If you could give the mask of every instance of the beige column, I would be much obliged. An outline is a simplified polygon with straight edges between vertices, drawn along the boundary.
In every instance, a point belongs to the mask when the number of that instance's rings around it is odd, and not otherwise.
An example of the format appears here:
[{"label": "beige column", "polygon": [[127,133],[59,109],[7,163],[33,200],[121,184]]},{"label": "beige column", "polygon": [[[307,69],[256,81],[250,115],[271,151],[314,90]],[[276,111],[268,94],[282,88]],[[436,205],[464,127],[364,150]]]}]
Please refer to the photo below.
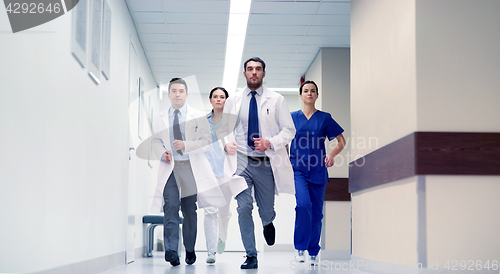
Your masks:
[{"label": "beige column", "polygon": [[[357,138],[378,140],[378,146],[353,146],[351,152],[357,160],[368,159],[370,155],[380,155],[386,158],[396,158],[402,156],[397,153],[390,155],[379,154],[383,146],[393,147],[397,140],[417,132],[446,132],[454,134],[500,132],[500,52],[500,1],[432,0],[407,1],[391,0],[353,0],[351,7],[351,127]],[[392,264],[420,265],[430,269],[452,267],[455,261],[469,266],[473,260],[475,270],[480,267],[476,263],[480,260],[483,265],[488,261],[490,265],[500,258],[500,199],[496,198],[500,192],[500,174],[494,170],[498,162],[498,156],[482,160],[489,165],[479,172],[471,171],[440,172],[444,168],[437,166],[434,174],[419,171],[418,166],[427,163],[416,156],[413,175],[352,192],[352,259]],[[488,150],[499,148],[493,140],[489,146],[483,139],[478,139],[475,155],[490,155]],[[459,147],[449,147],[444,143],[434,149],[442,154],[455,153],[459,157],[468,151]],[[399,171],[393,168],[382,167],[372,174],[376,182],[378,174],[390,175]],[[359,183],[351,177],[350,184]],[[475,146],[468,142],[467,148]],[[421,149],[417,141],[414,146]],[[475,159],[465,159],[473,163]]]},{"label": "beige column", "polygon": [[[350,128],[350,48],[322,48],[308,70],[305,79],[315,81],[319,89],[319,98],[316,104],[317,108],[330,114],[345,130],[343,134],[349,144],[342,153],[336,157],[334,166],[328,169],[329,178],[335,178],[327,187],[332,187],[339,183],[335,179],[348,177],[348,171],[351,129]],[[327,196],[324,207],[324,216],[321,247],[322,245],[321,260],[347,259],[350,257],[351,239],[351,205],[350,201],[345,201],[329,200]],[[337,142],[327,142],[327,152],[334,148]]]}]

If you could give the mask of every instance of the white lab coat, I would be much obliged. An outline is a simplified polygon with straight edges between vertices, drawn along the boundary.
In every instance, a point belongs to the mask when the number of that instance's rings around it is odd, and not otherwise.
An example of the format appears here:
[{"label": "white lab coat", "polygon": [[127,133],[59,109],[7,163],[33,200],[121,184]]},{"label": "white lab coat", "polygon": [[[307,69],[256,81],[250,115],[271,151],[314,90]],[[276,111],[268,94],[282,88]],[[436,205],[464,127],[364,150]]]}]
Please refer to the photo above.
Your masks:
[{"label": "white lab coat", "polygon": [[[275,195],[282,193],[295,194],[294,179],[293,167],[292,168],[286,146],[295,136],[296,130],[285,100],[283,96],[275,92],[263,87],[263,92],[259,107],[259,127],[262,138],[270,141],[272,148],[265,151],[265,153],[270,159],[272,169],[275,182]],[[218,133],[220,139],[224,138],[224,142],[227,143],[235,141],[234,130],[238,122],[238,115],[241,108],[242,97],[248,92],[248,86],[243,92],[239,92],[229,97],[225,102],[224,111],[221,128]],[[237,168],[237,155],[232,156],[226,155],[224,172],[227,177],[235,173]]]},{"label": "white lab coat", "polygon": [[[196,182],[197,192],[200,193],[214,188],[218,188],[218,183],[204,152],[210,149],[211,139],[210,125],[204,113],[191,107],[187,106],[187,112],[185,128],[185,146],[184,153],[189,154],[192,171]],[[153,128],[155,133],[152,139],[152,147],[153,151],[157,157],[161,158],[166,151],[172,151],[170,143],[169,120],[168,109],[154,118]],[[169,177],[173,170],[175,161],[168,162],[160,161],[157,186],[156,187],[151,211],[155,213],[162,213],[164,204],[163,193],[164,188]]]}]

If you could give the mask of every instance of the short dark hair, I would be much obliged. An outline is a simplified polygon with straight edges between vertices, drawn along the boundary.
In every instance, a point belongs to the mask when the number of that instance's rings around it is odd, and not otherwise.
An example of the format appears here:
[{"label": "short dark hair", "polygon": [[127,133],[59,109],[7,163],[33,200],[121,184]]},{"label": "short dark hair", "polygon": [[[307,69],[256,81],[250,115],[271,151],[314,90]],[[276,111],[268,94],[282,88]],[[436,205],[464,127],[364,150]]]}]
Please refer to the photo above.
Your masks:
[{"label": "short dark hair", "polygon": [[305,81],[301,86],[300,85],[299,92],[300,96],[302,93],[303,86],[307,84],[313,84],[316,88],[316,93],[319,94],[319,90],[317,85],[314,81],[310,80]]},{"label": "short dark hair", "polygon": [[226,99],[230,96],[229,95],[225,88],[218,86],[216,87],[215,87],[210,91],[209,98],[211,99],[214,92],[215,91],[220,89],[221,90],[225,93]]},{"label": "short dark hair", "polygon": [[186,93],[188,93],[188,88],[186,82],[181,78],[172,78],[169,83],[168,89],[168,93],[170,93],[170,88],[172,84],[179,83],[184,85],[186,90]]},{"label": "short dark hair", "polygon": [[260,62],[262,64],[263,70],[264,71],[265,71],[265,67],[266,67],[265,63],[261,58],[257,57],[253,57],[251,58],[246,61],[245,60],[244,67],[244,71],[246,71],[246,67],[248,62],[252,61],[256,62]]}]

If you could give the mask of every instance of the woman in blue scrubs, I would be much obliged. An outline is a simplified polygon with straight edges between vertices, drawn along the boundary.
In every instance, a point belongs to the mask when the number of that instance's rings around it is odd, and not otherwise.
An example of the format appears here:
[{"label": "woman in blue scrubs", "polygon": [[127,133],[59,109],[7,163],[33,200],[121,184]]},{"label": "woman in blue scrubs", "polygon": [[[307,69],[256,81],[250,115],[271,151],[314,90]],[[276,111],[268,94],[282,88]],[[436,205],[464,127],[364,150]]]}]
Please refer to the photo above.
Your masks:
[{"label": "woman in blue scrubs", "polygon": [[[317,85],[312,81],[304,81],[299,90],[300,97],[303,101],[303,109],[291,113],[296,129],[296,134],[291,144],[290,151],[290,157],[294,172],[296,204],[296,213],[294,237],[294,244],[296,251],[295,261],[300,262],[305,262],[305,250],[309,251],[309,264],[314,265],[319,263],[317,256],[320,249],[319,245],[323,216],[322,211],[326,185],[328,181],[328,175],[327,168],[333,166],[335,157],[342,151],[345,145],[345,140],[342,134],[344,130],[328,113],[315,109],[315,103],[319,95]],[[332,151],[327,155],[325,145],[326,137],[330,141],[336,138],[338,143]]]}]

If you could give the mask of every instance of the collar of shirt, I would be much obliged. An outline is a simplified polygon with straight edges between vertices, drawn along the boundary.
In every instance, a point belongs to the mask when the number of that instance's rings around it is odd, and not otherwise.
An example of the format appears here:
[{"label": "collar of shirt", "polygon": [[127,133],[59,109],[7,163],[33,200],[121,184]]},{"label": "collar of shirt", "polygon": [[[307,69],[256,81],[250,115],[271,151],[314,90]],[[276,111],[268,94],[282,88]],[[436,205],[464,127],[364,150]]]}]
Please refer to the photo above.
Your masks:
[{"label": "collar of shirt", "polygon": [[[187,112],[187,105],[185,104],[179,109],[181,117],[185,117]],[[169,117],[174,117],[175,108],[171,107],[169,109]]]},{"label": "collar of shirt", "polygon": [[208,121],[212,128],[213,125],[215,125],[214,121],[212,119],[213,114],[214,114],[213,110],[209,113],[208,113],[206,117],[207,117]]},{"label": "collar of shirt", "polygon": [[213,109],[211,112],[210,112],[206,115],[207,119],[211,120],[212,117],[214,113]]},{"label": "collar of shirt", "polygon": [[[263,86],[259,87],[259,88],[255,90],[257,95],[262,96],[263,92]],[[246,94],[246,96],[251,97],[251,92],[252,90],[248,88],[248,85],[245,89],[244,94]]]}]

